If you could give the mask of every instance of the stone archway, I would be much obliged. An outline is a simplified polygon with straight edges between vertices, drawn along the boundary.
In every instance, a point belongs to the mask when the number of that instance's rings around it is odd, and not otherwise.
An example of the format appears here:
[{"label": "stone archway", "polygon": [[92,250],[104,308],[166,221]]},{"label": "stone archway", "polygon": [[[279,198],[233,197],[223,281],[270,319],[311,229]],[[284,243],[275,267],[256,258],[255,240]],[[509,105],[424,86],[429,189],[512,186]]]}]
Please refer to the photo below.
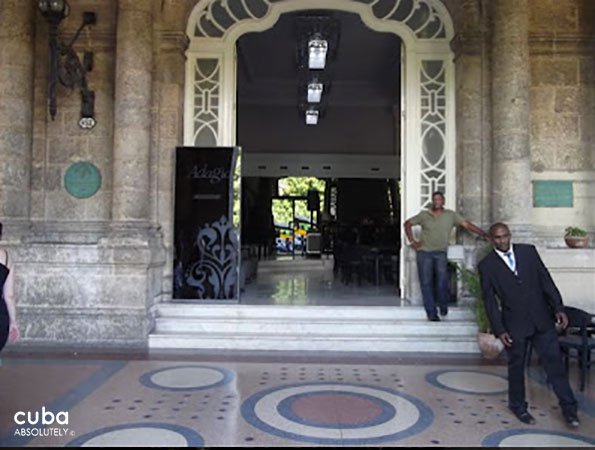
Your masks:
[{"label": "stone archway", "polygon": [[[452,21],[444,5],[438,0],[374,0],[365,2],[361,0],[247,0],[232,3],[225,0],[207,0],[198,3],[190,15],[186,31],[191,41],[187,51],[185,92],[184,145],[224,146],[235,145],[236,75],[235,42],[244,33],[262,31],[272,27],[283,13],[312,9],[338,10],[358,14],[363,22],[373,30],[393,33],[401,37],[405,50],[405,69],[403,73],[401,184],[406,187],[402,200],[402,219],[410,216],[429,204],[432,191],[442,190],[453,205],[456,197],[455,168],[455,90],[453,53],[449,45],[454,35]],[[404,297],[419,301],[415,281],[415,256],[402,249],[401,286]]]}]

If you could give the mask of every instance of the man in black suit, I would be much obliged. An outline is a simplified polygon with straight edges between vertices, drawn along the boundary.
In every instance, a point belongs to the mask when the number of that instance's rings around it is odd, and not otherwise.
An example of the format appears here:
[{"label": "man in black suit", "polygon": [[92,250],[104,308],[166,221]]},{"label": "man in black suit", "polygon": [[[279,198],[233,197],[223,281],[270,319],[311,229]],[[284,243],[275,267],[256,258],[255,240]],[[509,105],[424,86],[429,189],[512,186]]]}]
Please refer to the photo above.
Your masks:
[{"label": "man in black suit", "polygon": [[536,419],[528,412],[525,397],[524,377],[527,342],[531,342],[542,362],[548,378],[558,398],[564,419],[569,426],[578,427],[577,403],[569,384],[568,378],[561,358],[554,318],[562,330],[568,323],[560,294],[534,246],[525,244],[511,244],[511,234],[508,226],[502,223],[495,223],[490,229],[490,236],[495,248],[478,265],[483,299],[493,332],[503,342],[508,354],[508,385],[509,407],[519,420],[528,424],[534,424]]}]

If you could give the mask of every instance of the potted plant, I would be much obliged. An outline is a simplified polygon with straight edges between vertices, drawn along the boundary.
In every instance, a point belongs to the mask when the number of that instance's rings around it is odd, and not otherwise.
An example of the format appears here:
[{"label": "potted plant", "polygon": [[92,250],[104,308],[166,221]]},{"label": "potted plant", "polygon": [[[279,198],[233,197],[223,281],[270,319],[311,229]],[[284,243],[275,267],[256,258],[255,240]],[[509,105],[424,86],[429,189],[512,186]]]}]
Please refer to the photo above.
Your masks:
[{"label": "potted plant", "polygon": [[567,246],[571,248],[584,248],[588,246],[589,238],[586,231],[578,227],[569,226],[565,230],[564,240],[565,240]]},{"label": "potted plant", "polygon": [[468,269],[457,264],[457,272],[460,278],[465,291],[474,299],[472,305],[478,327],[478,345],[483,356],[487,359],[494,359],[500,354],[504,347],[502,341],[493,335],[482,297],[480,279],[479,275],[477,271]]}]

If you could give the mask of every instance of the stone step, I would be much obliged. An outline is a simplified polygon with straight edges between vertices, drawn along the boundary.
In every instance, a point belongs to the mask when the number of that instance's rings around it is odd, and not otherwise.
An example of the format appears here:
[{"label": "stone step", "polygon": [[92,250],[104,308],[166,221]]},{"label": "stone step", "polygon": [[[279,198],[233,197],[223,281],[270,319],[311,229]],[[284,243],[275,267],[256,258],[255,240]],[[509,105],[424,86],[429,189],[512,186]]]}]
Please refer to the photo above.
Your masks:
[{"label": "stone step", "polygon": [[169,303],[157,305],[154,309],[155,328],[149,337],[149,348],[153,350],[178,348],[188,349],[286,350],[311,351],[384,351],[477,352],[476,334],[477,328],[472,311],[464,307],[453,307],[443,322],[428,322],[423,307],[349,306],[291,306]]},{"label": "stone step", "polygon": [[369,335],[330,336],[326,334],[310,334],[306,336],[276,333],[261,333],[257,335],[250,333],[218,333],[200,334],[161,333],[149,335],[149,346],[150,350],[165,349],[217,349],[250,350],[314,351],[361,352],[438,352],[461,353],[479,353],[476,336],[462,337],[431,337],[416,335],[385,336]]},{"label": "stone step", "polygon": [[428,322],[425,318],[421,320],[415,319],[404,320],[384,319],[345,319],[313,318],[309,319],[284,317],[271,319],[267,318],[250,319],[224,318],[190,318],[156,318],[155,333],[207,333],[218,332],[241,333],[276,333],[307,334],[323,332],[328,335],[354,334],[359,336],[365,334],[382,336],[400,335],[449,336],[468,336],[477,333],[477,326],[475,322],[469,321],[447,319],[441,322]]},{"label": "stone step", "polygon": [[[167,303],[154,306],[155,317],[203,318],[208,319],[217,318],[260,319],[299,318],[311,320],[332,319],[347,319],[354,318],[358,320],[426,320],[424,308],[411,306],[327,306],[243,305],[230,305]],[[463,320],[474,321],[474,315],[470,308],[464,307],[450,307],[448,316],[448,320]]]}]

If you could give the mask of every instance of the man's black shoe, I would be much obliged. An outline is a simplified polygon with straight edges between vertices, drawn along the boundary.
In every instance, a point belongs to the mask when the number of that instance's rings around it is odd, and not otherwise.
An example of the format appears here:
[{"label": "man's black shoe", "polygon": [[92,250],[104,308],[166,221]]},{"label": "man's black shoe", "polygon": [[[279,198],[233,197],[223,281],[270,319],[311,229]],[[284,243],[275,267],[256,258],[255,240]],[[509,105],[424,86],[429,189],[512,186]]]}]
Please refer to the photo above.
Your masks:
[{"label": "man's black shoe", "polygon": [[448,313],[448,309],[447,307],[445,308],[440,308],[440,315],[442,316],[446,316]]},{"label": "man's black shoe", "polygon": [[576,414],[564,414],[564,418],[567,425],[573,428],[576,428],[580,426],[580,422]]},{"label": "man's black shoe", "polygon": [[435,317],[431,317],[427,320],[434,322],[438,322],[442,320],[437,316],[433,316]]},{"label": "man's black shoe", "polygon": [[519,412],[513,411],[513,412],[517,418],[517,419],[526,424],[534,425],[536,422],[535,418],[527,411],[525,410]]}]

